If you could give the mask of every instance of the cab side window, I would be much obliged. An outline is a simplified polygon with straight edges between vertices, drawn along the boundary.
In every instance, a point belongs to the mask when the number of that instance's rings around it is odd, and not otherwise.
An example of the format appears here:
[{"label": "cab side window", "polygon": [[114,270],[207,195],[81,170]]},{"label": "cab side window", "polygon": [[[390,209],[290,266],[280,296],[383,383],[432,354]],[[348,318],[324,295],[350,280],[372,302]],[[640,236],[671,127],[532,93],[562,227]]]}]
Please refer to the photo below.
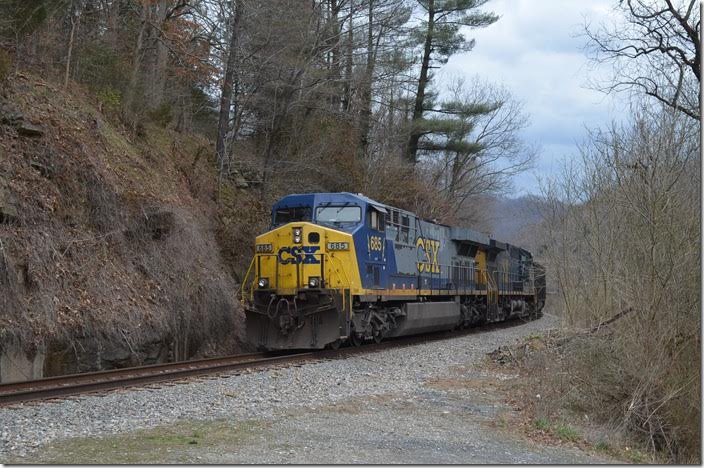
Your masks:
[{"label": "cab side window", "polygon": [[370,228],[379,231],[383,231],[385,224],[384,214],[369,206],[368,210],[367,223]]},{"label": "cab side window", "polygon": [[409,217],[405,215],[404,214],[401,218],[401,242],[408,243],[409,243],[409,236],[410,228]]}]

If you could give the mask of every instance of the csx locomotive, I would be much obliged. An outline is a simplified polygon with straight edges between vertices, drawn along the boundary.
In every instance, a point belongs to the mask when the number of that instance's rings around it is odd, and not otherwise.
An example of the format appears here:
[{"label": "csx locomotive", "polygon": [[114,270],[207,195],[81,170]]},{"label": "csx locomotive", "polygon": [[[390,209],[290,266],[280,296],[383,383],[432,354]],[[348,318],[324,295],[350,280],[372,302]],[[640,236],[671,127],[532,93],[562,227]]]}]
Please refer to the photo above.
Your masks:
[{"label": "csx locomotive", "polygon": [[271,229],[256,238],[255,254],[243,284],[248,341],[260,349],[318,349],[347,343],[357,346],[368,340],[378,342],[385,338],[444,330],[518,317],[533,318],[541,316],[545,298],[545,272],[528,251],[466,228],[448,226],[422,219],[413,213],[379,203],[360,194],[344,193],[289,194],[272,207]]}]

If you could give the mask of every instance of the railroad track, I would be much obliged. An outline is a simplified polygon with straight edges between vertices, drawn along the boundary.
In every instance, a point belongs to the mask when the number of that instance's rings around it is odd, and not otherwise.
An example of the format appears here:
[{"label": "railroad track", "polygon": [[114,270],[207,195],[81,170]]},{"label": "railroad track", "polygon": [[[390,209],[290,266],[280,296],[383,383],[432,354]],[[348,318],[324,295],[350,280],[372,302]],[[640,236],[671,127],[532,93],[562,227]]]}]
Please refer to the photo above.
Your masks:
[{"label": "railroad track", "polygon": [[308,352],[284,355],[275,355],[271,353],[257,353],[144,366],[85,373],[45,378],[28,381],[0,384],[0,406],[23,402],[63,397],[80,394],[173,381],[199,376],[268,366],[280,363],[292,363],[312,358],[314,353]]},{"label": "railroad track", "polygon": [[159,383],[174,382],[194,377],[236,372],[236,371],[270,367],[276,365],[293,365],[307,361],[314,361],[340,358],[363,353],[371,353],[390,348],[414,345],[421,343],[446,339],[496,329],[519,325],[524,322],[518,319],[456,332],[441,332],[394,339],[377,344],[369,344],[364,346],[309,352],[278,353],[266,352],[144,366],[68,375],[12,383],[0,384],[0,407],[19,403],[50,399]]}]

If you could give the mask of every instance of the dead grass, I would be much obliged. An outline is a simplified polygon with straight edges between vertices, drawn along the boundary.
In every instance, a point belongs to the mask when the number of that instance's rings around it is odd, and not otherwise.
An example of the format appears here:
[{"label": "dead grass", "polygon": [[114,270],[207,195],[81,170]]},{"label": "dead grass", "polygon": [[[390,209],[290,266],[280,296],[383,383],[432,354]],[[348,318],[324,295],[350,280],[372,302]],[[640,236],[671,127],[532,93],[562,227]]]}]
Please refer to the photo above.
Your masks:
[{"label": "dead grass", "polygon": [[635,463],[656,463],[666,461],[666,457],[649,451],[647,445],[622,427],[612,424],[609,419],[595,413],[586,405],[574,384],[569,367],[574,362],[566,357],[565,341],[569,336],[551,331],[547,336],[532,336],[512,347],[512,352],[516,359],[500,359],[509,353],[503,349],[484,361],[483,370],[504,375],[516,373],[515,378],[499,379],[493,388],[502,394],[505,402],[513,408],[513,412],[502,415],[504,421],[495,421],[493,426],[517,433],[544,444],[575,446],[587,451],[605,454],[619,460]]}]

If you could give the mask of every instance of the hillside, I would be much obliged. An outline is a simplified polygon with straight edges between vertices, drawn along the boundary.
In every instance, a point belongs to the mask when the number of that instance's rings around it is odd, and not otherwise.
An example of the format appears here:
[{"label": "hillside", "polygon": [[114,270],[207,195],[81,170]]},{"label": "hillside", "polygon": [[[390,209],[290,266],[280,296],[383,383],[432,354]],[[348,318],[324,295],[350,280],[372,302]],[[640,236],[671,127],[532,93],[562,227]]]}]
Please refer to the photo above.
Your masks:
[{"label": "hillside", "polygon": [[78,86],[67,91],[36,76],[18,73],[7,85],[0,104],[0,302],[0,375],[3,380],[125,366],[241,349],[241,312],[235,296],[237,286],[234,279],[245,263],[248,251],[231,247],[245,244],[233,226],[244,224],[256,229],[257,223],[240,219],[257,210],[257,203],[224,182],[219,188],[213,168],[211,143],[196,134],[180,133],[148,123],[134,138],[113,123],[120,121],[108,112],[102,113]]},{"label": "hillside", "polygon": [[473,223],[473,228],[489,234],[499,240],[521,246],[536,252],[541,236],[539,232],[539,226],[542,221],[541,209],[545,206],[545,201],[538,196],[527,195],[516,198],[511,198],[500,196],[488,196],[479,197],[475,203],[479,207],[473,207],[478,213],[476,223]]}]

